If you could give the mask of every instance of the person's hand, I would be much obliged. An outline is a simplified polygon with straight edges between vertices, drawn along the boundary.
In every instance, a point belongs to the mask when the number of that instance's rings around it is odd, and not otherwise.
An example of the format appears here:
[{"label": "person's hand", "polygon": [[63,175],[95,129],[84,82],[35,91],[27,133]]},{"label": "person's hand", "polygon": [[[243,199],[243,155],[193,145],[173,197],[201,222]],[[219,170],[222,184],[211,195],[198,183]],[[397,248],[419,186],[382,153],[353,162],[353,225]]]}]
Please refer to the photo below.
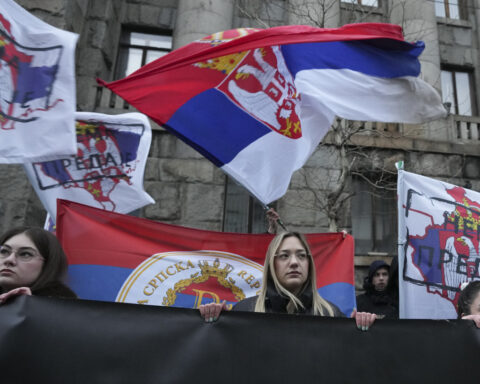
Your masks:
[{"label": "person's hand", "polygon": [[279,215],[273,208],[271,208],[266,211],[266,215],[268,222],[268,227],[267,232],[270,234],[276,234],[277,232],[278,225]]},{"label": "person's hand", "polygon": [[27,295],[31,296],[33,294],[32,293],[29,287],[20,287],[15,289],[14,289],[0,295],[0,305],[12,297],[23,295]]},{"label": "person's hand", "polygon": [[220,303],[216,303],[214,302],[203,305],[200,305],[199,309],[202,317],[205,321],[206,322],[212,322],[217,321],[219,317],[222,310],[226,310],[227,308],[226,301],[224,300]]},{"label": "person's hand", "polygon": [[467,315],[462,317],[462,319],[466,320],[470,320],[474,321],[478,329],[479,327],[480,329],[480,314],[476,314],[474,315]]},{"label": "person's hand", "polygon": [[352,312],[351,318],[355,318],[356,322],[357,328],[363,331],[367,331],[373,324],[376,318],[377,318],[376,314],[374,314],[366,312],[359,312],[358,313],[356,309]]}]

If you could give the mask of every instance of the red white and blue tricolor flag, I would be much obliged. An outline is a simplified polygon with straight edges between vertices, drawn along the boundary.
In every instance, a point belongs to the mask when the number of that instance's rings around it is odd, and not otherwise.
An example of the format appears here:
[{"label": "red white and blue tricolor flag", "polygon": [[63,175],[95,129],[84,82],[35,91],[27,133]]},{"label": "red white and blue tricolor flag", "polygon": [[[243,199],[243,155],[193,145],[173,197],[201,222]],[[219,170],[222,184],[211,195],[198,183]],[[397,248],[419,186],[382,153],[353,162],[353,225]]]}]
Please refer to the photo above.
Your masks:
[{"label": "red white and blue tricolor flag", "polygon": [[106,210],[122,213],[128,213],[154,202],[150,195],[144,190],[143,183],[144,172],[151,142],[151,127],[147,117],[139,113],[130,113],[115,115],[109,115],[87,112],[77,112],[75,116],[77,155],[64,156],[63,158],[49,161],[24,164],[25,171],[33,187],[51,218],[56,218],[57,199],[66,199]]},{"label": "red white and blue tricolor flag", "polygon": [[420,65],[418,58],[424,48],[423,42],[409,43],[404,41],[401,28],[394,24],[354,24],[335,29],[322,29],[305,26],[284,26],[267,29],[239,29],[216,33],[176,50],[141,68],[126,78],[109,83],[98,81],[196,149],[244,186],[265,205],[279,198],[286,192],[292,173],[304,164],[328,130],[336,115],[346,119],[388,122],[420,123],[442,117],[446,114],[439,95],[430,85],[419,79]]},{"label": "red white and blue tricolor flag", "polygon": [[[265,253],[273,236],[266,234],[238,234],[200,230],[165,224],[121,214],[110,212],[59,199],[57,222],[57,235],[68,257],[69,263],[69,284],[79,297],[85,299],[193,308],[212,301],[226,300],[230,306],[246,297],[255,295],[261,286]],[[325,298],[336,304],[347,316],[355,306],[353,251],[353,238],[348,235],[344,238],[342,233],[306,234],[316,264],[318,292]]]},{"label": "red white and blue tricolor flag", "polygon": [[74,115],[76,106],[76,94],[74,64],[75,47],[78,35],[55,28],[38,19],[11,0],[1,0],[0,5],[0,163],[18,163],[56,159],[76,152]]}]

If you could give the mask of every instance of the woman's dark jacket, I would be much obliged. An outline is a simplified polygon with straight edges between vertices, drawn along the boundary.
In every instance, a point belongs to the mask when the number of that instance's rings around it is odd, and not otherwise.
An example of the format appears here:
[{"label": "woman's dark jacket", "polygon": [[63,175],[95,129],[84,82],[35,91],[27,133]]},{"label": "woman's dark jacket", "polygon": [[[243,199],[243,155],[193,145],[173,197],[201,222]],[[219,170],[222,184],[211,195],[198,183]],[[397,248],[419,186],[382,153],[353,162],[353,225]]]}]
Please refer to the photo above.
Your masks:
[{"label": "woman's dark jacket", "polygon": [[[268,282],[267,291],[265,301],[265,311],[268,313],[287,313],[286,307],[289,302],[288,298],[281,295],[275,289],[273,282]],[[301,294],[299,298],[305,308],[300,308],[294,313],[305,315],[313,315],[313,309],[312,302],[313,304],[312,291],[308,285]],[[245,299],[237,303],[232,310],[235,311],[254,312],[258,296],[254,296]],[[328,302],[331,306],[333,310],[333,317],[346,317],[335,304]]]},{"label": "woman's dark jacket", "polygon": [[68,287],[64,284],[60,282],[52,282],[38,289],[32,290],[32,295],[39,296],[49,297],[64,298],[77,298],[77,295]]}]

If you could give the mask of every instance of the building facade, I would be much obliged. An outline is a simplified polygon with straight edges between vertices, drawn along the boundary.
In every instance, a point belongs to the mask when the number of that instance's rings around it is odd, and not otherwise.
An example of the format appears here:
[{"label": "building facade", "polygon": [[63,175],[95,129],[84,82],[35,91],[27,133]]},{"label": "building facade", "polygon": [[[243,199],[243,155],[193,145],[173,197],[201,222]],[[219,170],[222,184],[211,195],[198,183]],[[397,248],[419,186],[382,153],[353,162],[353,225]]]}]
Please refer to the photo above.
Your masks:
[{"label": "building facade", "polygon": [[[407,171],[437,178],[475,190],[480,190],[480,26],[480,0],[345,0],[15,0],[23,7],[49,24],[80,34],[76,54],[77,110],[114,114],[132,111],[132,107],[106,89],[97,86],[96,77],[109,81],[121,78],[171,50],[212,33],[233,28],[304,24],[325,27],[334,27],[357,22],[384,22],[402,25],[407,41],[424,40],[427,46],[421,57],[422,77],[439,91],[451,114],[445,119],[422,125],[368,123],[339,120],[304,167],[294,175],[287,194],[273,205],[289,229],[310,232],[346,229],[356,238],[357,287],[361,285],[365,267],[378,257],[389,261],[396,253],[396,181],[395,162],[403,160]],[[248,232],[266,232],[264,208],[202,156],[158,125],[152,124],[154,131],[145,177],[145,188],[157,202],[134,213],[139,216],[168,223],[210,230]],[[0,170],[0,225],[2,231],[14,225],[43,225],[46,213],[19,165],[1,165]],[[158,100],[158,108],[169,100]]]}]

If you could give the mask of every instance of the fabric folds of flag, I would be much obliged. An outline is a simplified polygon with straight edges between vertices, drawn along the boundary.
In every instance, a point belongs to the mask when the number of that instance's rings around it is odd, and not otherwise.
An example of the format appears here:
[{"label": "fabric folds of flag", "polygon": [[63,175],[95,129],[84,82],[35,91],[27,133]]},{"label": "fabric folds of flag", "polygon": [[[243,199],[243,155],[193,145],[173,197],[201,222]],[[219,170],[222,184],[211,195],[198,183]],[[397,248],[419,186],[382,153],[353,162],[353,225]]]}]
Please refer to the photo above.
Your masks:
[{"label": "fabric folds of flag", "polygon": [[457,317],[456,307],[462,284],[480,279],[479,229],[480,215],[480,193],[434,179],[400,170],[398,177],[398,235],[400,314],[401,318],[450,319]]},{"label": "fabric folds of flag", "polygon": [[75,47],[78,35],[51,26],[33,16],[11,0],[1,0],[0,6],[0,163],[20,163],[32,161],[47,161],[76,153],[74,114],[76,106],[76,94],[74,64]]},{"label": "fabric folds of flag", "polygon": [[110,211],[129,213],[155,201],[143,189],[143,177],[151,141],[151,128],[147,117],[139,113],[131,113],[116,115],[109,115],[85,112],[76,112],[75,117],[77,147],[75,155],[49,161],[24,164],[27,176],[44,206],[52,218],[56,218],[57,198],[66,199]]},{"label": "fabric folds of flag", "polygon": [[419,123],[439,118],[446,114],[438,94],[432,87],[418,78],[420,67],[418,58],[424,47],[422,42],[411,44],[404,41],[400,26],[387,24],[354,24],[335,29],[322,29],[304,26],[285,26],[266,29],[238,29],[213,34],[179,49],[141,68],[126,78],[109,83],[98,81],[192,146],[244,186],[265,205],[279,198],[286,192],[292,173],[303,165],[326,133],[336,115],[347,119],[392,122]]},{"label": "fabric folds of flag", "polygon": [[[69,259],[69,284],[80,297],[86,299],[193,308],[212,301],[226,300],[230,306],[246,297],[254,296],[261,287],[265,253],[273,236],[266,234],[239,234],[199,230],[166,224],[101,210],[65,200],[59,200],[57,223],[57,235]],[[320,294],[338,306],[348,316],[355,306],[353,258],[353,238],[340,233],[306,234],[314,257],[317,274],[317,287]]]}]

